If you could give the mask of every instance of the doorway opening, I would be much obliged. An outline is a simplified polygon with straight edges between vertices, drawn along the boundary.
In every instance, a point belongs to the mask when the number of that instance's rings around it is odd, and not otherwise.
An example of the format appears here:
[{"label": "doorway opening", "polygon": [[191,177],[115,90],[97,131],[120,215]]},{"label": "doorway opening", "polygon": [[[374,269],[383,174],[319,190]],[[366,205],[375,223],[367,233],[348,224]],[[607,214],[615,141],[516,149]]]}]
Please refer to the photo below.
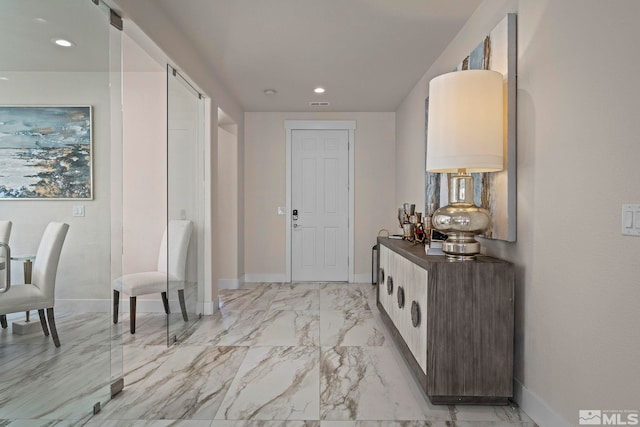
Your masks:
[{"label": "doorway opening", "polygon": [[238,126],[222,109],[218,109],[218,172],[217,179],[218,201],[217,205],[219,238],[217,239],[219,260],[218,289],[238,289],[241,285],[239,242],[240,231],[239,214],[239,169]]}]

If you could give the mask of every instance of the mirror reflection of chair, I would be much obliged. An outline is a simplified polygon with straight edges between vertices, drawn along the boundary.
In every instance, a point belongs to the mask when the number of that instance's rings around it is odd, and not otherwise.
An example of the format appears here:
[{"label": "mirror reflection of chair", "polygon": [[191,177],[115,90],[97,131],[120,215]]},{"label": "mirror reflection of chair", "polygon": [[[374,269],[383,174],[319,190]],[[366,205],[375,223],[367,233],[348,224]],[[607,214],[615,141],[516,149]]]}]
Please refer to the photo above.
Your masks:
[{"label": "mirror reflection of chair", "polygon": [[[49,336],[49,328],[56,347],[61,347],[55,323],[54,312],[56,275],[61,251],[69,226],[64,223],[52,222],[47,225],[38,248],[33,266],[31,284],[12,284],[10,289],[0,297],[0,314],[5,315],[11,313],[37,310],[40,318],[42,328],[45,336]],[[47,318],[45,320],[45,309]],[[2,327],[7,328],[3,323]]]},{"label": "mirror reflection of chair", "polygon": [[136,297],[142,295],[160,293],[162,297],[165,313],[170,314],[167,292],[168,288],[178,287],[178,294],[181,311],[184,321],[188,321],[184,293],[184,285],[186,281],[186,266],[187,254],[193,226],[191,221],[185,220],[170,220],[164,232],[159,251],[157,266],[157,271],[153,271],[127,274],[115,280],[113,288],[113,320],[114,324],[118,322],[118,316],[120,291],[130,296],[130,333],[135,334],[136,316]]},{"label": "mirror reflection of chair", "polygon": [[[10,255],[9,240],[11,231],[12,223],[11,221],[4,220],[0,220],[0,246],[2,246],[0,249],[0,292],[5,292],[8,283],[10,286]],[[7,328],[7,324],[6,315],[0,315],[0,324],[2,328]]]}]

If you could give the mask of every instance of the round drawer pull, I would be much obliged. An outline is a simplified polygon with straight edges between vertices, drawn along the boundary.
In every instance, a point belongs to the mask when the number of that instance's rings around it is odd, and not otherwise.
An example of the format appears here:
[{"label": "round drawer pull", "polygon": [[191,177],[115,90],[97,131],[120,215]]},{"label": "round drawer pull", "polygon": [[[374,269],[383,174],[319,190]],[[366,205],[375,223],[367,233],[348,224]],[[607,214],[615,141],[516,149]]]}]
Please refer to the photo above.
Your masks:
[{"label": "round drawer pull", "polygon": [[397,299],[398,307],[402,309],[405,305],[405,295],[403,287],[399,286],[397,292]]},{"label": "round drawer pull", "polygon": [[381,268],[380,267],[378,276],[379,278],[379,284],[384,284],[385,278],[385,273],[383,268]]},{"label": "round drawer pull", "polygon": [[420,308],[419,304],[415,301],[413,301],[411,307],[411,316],[412,324],[414,327],[418,327],[420,325],[421,321],[421,315]]},{"label": "round drawer pull", "polygon": [[393,278],[390,276],[388,276],[387,279],[387,291],[388,295],[392,295],[393,291]]}]

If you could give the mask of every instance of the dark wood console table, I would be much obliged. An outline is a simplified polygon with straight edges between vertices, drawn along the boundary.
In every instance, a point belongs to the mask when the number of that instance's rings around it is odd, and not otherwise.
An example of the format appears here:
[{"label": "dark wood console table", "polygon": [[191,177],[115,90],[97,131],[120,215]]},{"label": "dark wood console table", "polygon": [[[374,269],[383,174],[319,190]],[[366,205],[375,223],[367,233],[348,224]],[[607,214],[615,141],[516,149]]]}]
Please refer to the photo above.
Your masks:
[{"label": "dark wood console table", "polygon": [[479,256],[475,261],[449,261],[443,256],[426,255],[422,245],[414,245],[405,241],[379,237],[377,305],[384,321],[422,388],[433,404],[507,404],[513,393],[514,285],[514,267],[511,263],[491,257]]}]

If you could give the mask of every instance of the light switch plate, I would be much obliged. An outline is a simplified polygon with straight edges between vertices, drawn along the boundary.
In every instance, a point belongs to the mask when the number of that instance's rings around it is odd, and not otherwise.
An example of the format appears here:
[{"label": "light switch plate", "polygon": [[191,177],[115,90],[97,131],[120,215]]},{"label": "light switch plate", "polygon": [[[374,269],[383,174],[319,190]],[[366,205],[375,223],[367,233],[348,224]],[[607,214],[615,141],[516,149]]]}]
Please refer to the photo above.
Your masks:
[{"label": "light switch plate", "polygon": [[73,205],[73,210],[72,212],[74,217],[84,217],[85,215],[85,210],[84,205]]},{"label": "light switch plate", "polygon": [[635,236],[640,237],[640,204],[623,204],[622,207],[621,229],[622,235]]},{"label": "light switch plate", "polygon": [[283,207],[278,207],[277,209],[278,215],[285,215],[285,209],[287,208]]}]

